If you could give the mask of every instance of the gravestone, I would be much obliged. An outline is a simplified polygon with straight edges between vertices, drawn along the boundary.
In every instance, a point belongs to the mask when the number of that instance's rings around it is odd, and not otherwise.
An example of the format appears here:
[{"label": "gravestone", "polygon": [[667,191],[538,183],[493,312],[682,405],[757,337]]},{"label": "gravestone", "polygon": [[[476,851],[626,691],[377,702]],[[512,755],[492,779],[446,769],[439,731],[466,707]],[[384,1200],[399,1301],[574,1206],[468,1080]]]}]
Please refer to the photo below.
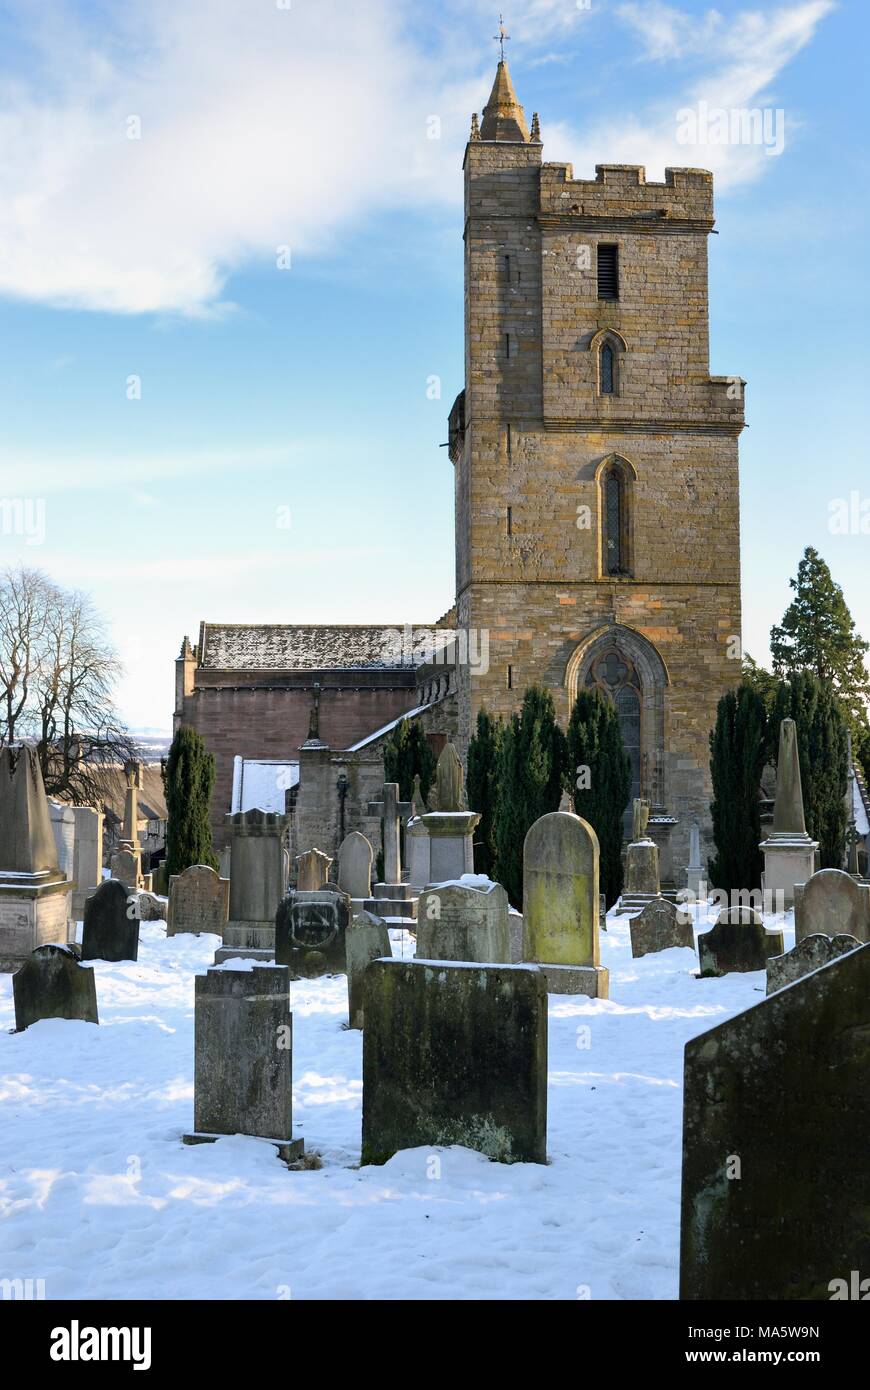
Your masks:
[{"label": "gravestone", "polygon": [[70,881],[74,880],[75,846],[75,817],[71,807],[47,798],[51,825],[57,851],[58,864],[62,872]]},{"label": "gravestone", "polygon": [[81,950],[83,960],[102,960],[111,962],[136,961],[138,957],[140,923],[136,910],[135,895],[131,895],[123,884],[113,879],[105,880],[85,904]]},{"label": "gravestone", "polygon": [[499,1162],[546,1162],[547,1066],[547,996],[544,975],[531,966],[488,966],[448,962],[376,960],[365,971],[364,998],[362,1164],[383,1164],[400,1149],[456,1145],[474,1149]]},{"label": "gravestone", "polygon": [[745,906],[722,909],[714,928],[698,936],[698,946],[701,978],[724,975],[730,973],[765,970],[769,957],[783,954],[784,947],[782,930],[766,930],[761,914]]},{"label": "gravestone", "polygon": [[417,894],[432,880],[431,869],[431,839],[430,834],[422,818],[414,818],[407,823],[405,831],[406,852],[408,861],[408,883]]},{"label": "gravestone", "polygon": [[351,900],[334,885],[327,885],[318,891],[291,891],[282,900],[277,909],[275,923],[275,959],[277,964],[289,967],[291,978],[313,978],[328,974],[343,973],[346,969],[345,937],[350,918]]},{"label": "gravestone", "polygon": [[372,898],[366,898],[362,904],[363,909],[389,920],[393,925],[414,930],[417,909],[417,896],[411,884],[403,882],[400,852],[400,823],[411,811],[410,803],[400,801],[398,783],[384,783],[382,802],[373,801],[368,804],[368,814],[381,819],[384,854],[384,881],[374,884]]},{"label": "gravestone", "polygon": [[870,1174],[866,1160],[870,1131],[870,948],[863,945],[689,1042],[685,1048],[680,1283],[681,1300],[830,1300],[839,1280],[850,1281],[852,1271],[870,1272]]},{"label": "gravestone", "polygon": [[[624,885],[617,910],[617,916],[640,910],[660,895],[659,847],[652,839],[647,838],[629,843],[626,853]],[[634,820],[644,819],[636,815]]]},{"label": "gravestone", "polygon": [[229,913],[229,880],[221,878],[209,865],[191,865],[180,874],[170,876],[167,916],[167,937],[187,933],[209,933],[223,936]]},{"label": "gravestone", "polygon": [[781,901],[783,908],[788,909],[794,905],[796,885],[808,883],[813,874],[818,843],[812,840],[806,831],[796,726],[794,720],[786,719],[781,722],[777,768],[774,822],[771,834],[761,845],[765,862],[763,884],[764,892],[774,894],[773,902]]},{"label": "gravestone", "polygon": [[372,876],[373,848],[366,836],[356,831],[351,831],[343,840],[338,852],[338,885],[342,892],[352,899],[362,900],[370,898]]},{"label": "gravestone", "polygon": [[99,1024],[94,969],[81,965],[70,947],[57,944],[48,944],[39,947],[12,977],[16,1030],[22,1031],[37,1021],[56,1018],[82,1021]]},{"label": "gravestone", "polygon": [[194,1133],[183,1137],[186,1143],[210,1142],[222,1135],[250,1135],[273,1141],[285,1162],[300,1158],[304,1142],[292,1139],[292,1015],[290,1011],[289,974],[285,967],[252,962],[249,969],[232,969],[225,966],[213,967],[195,978],[195,1016]]},{"label": "gravestone", "polygon": [[432,885],[421,894],[418,906],[417,931],[417,956],[427,959],[510,964],[509,903],[507,895],[501,884],[489,882],[486,887],[471,883]]},{"label": "gravestone", "polygon": [[687,948],[694,951],[695,943],[692,918],[679,910],[665,898],[659,897],[648,904],[630,922],[630,932],[632,957],[637,958],[676,947]]},{"label": "gravestone", "polygon": [[256,809],[226,815],[225,820],[231,839],[231,865],[229,918],[224,934],[224,944],[215,954],[215,963],[238,956],[266,961],[275,956],[275,914],[284,894],[285,882],[282,838],[287,825],[287,817],[278,813]]},{"label": "gravestone", "polygon": [[112,879],[118,881],[130,892],[135,892],[142,882],[141,861],[141,852],[130,847],[122,846],[110,855],[110,870]]},{"label": "gravestone", "polygon": [[529,830],[524,841],[524,884],[523,907],[525,960],[540,964],[550,992],[583,994],[603,998],[608,997],[609,972],[599,964],[599,845],[594,829],[583,819],[569,812],[552,812],[538,819]]},{"label": "gravestone", "polygon": [[364,1025],[364,985],[365,971],[372,960],[391,957],[392,952],[388,928],[383,920],[366,911],[360,911],[354,916],[345,936],[348,994],[349,1028],[362,1029]]},{"label": "gravestone", "polygon": [[858,883],[851,875],[836,869],[824,869],[814,874],[806,883],[795,885],[795,934],[798,942],[811,935],[822,934],[829,936],[848,934],[865,943],[870,942],[870,886]]},{"label": "gravestone", "polygon": [[73,877],[75,886],[72,897],[71,917],[73,921],[82,921],[86,897],[91,895],[102,881],[103,845],[103,813],[90,806],[72,806],[75,824],[74,847],[74,868]]},{"label": "gravestone", "polygon": [[60,869],[37,750],[31,746],[7,745],[0,750],[0,971],[16,970],[39,945],[54,943],[65,944],[68,936],[70,894],[73,886]]},{"label": "gravestone", "polygon": [[333,861],[330,857],[316,847],[296,857],[297,871],[297,889],[301,891],[318,891],[327,884],[329,869]]},{"label": "gravestone", "polygon": [[687,890],[696,901],[699,896],[701,883],[704,875],[703,865],[701,861],[701,852],[700,829],[696,823],[692,823],[689,828],[689,862],[687,868]]},{"label": "gravestone", "polygon": [[789,951],[782,955],[769,958],[767,962],[767,995],[818,969],[852,950],[856,949],[863,944],[851,935],[841,934],[833,936],[817,934],[804,937]]}]

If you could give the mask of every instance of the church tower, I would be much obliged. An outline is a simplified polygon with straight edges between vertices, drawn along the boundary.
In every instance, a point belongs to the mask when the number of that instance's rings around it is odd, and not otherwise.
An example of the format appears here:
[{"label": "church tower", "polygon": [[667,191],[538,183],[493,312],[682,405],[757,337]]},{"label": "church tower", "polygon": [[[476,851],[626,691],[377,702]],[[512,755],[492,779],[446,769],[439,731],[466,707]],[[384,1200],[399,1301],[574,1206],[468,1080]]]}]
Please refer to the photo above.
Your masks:
[{"label": "church tower", "polygon": [[712,175],[697,169],[666,169],[664,182],[647,182],[642,166],[598,165],[595,179],[575,179],[571,165],[543,162],[538,118],[529,126],[503,59],[480,124],[475,115],[465,156],[465,386],[450,414],[450,454],[455,467],[457,626],[469,631],[468,652],[480,658],[459,668],[460,741],[465,748],[480,707],[505,717],[519,707],[525,688],[537,682],[550,690],[564,728],[578,688],[597,685],[615,701],[633,766],[633,793],[652,802],[651,832],[661,845],[663,877],[683,885],[691,825],[700,827],[704,863],[711,848],[708,738],[720,696],[740,677],[740,586],[738,438],[744,424],[744,382],[738,377],[710,377],[707,242],[714,225]]}]

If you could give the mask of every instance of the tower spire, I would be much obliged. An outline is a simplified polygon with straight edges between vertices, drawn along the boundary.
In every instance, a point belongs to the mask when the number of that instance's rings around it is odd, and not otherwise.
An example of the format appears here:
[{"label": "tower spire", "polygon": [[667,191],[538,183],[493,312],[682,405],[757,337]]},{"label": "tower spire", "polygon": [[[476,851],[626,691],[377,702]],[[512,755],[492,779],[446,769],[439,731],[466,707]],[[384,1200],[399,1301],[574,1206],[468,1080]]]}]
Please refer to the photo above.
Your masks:
[{"label": "tower spire", "polygon": [[480,139],[484,141],[497,141],[530,143],[530,135],[523,108],[517,99],[504,53],[504,45],[510,38],[506,31],[502,14],[499,18],[499,33],[494,37],[500,46],[500,57],[495,80],[489,100],[483,111],[483,118],[480,128]]}]

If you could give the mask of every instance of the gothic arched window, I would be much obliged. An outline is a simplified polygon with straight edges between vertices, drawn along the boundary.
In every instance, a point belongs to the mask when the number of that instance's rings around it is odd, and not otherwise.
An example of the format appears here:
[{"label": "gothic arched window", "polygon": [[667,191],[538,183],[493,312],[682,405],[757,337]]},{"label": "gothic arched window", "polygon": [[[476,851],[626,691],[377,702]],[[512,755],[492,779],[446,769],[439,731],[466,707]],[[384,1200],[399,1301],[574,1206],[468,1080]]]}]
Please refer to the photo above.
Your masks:
[{"label": "gothic arched window", "polygon": [[619,460],[613,460],[601,475],[600,488],[602,541],[602,571],[604,575],[627,575],[631,573],[630,541],[630,490],[627,470]]},{"label": "gothic arched window", "polygon": [[642,744],[640,682],[633,664],[618,648],[610,647],[604,649],[592,663],[586,678],[587,686],[598,688],[612,700],[616,708],[625,749],[631,764],[631,787],[630,802],[641,795]]},{"label": "gothic arched window", "polygon": [[616,362],[614,349],[608,341],[602,345],[600,352],[600,367],[599,372],[600,394],[616,394]]}]

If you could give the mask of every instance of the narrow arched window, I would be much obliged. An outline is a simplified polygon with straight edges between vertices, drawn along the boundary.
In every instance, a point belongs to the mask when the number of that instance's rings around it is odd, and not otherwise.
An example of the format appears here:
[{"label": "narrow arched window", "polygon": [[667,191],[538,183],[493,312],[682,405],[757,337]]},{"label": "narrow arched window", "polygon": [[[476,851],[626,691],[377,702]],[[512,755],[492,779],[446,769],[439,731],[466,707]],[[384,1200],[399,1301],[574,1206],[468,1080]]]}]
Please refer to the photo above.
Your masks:
[{"label": "narrow arched window", "polygon": [[600,352],[600,394],[615,394],[616,367],[614,350],[610,343],[606,342],[602,345]]},{"label": "narrow arched window", "polygon": [[625,537],[625,490],[623,478],[617,469],[611,467],[604,480],[603,514],[604,530],[604,567],[607,574],[621,574],[626,572]]}]

